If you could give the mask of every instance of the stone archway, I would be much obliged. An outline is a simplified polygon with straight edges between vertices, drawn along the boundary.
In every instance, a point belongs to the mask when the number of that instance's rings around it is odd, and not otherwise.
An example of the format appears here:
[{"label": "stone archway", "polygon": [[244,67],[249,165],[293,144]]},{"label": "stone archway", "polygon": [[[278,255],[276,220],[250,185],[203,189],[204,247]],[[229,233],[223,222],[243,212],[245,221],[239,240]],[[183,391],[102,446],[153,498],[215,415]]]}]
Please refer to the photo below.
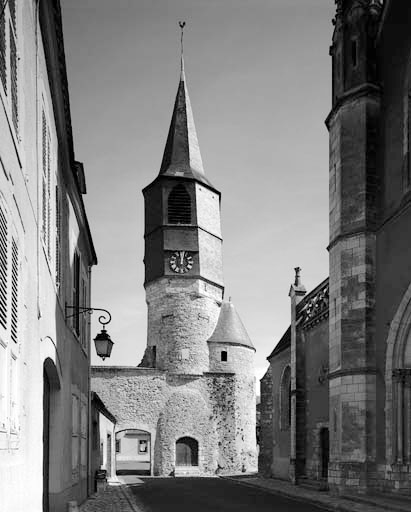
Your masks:
[{"label": "stone archway", "polygon": [[176,441],[176,467],[185,467],[198,466],[198,442],[194,438],[188,437],[182,437]]},{"label": "stone archway", "polygon": [[386,459],[388,463],[407,463],[411,458],[411,284],[404,295],[393,319],[390,324],[387,342],[385,369],[386,401]]},{"label": "stone archway", "polygon": [[116,432],[115,439],[116,465],[116,474],[137,474],[146,475],[151,473],[151,436],[150,432],[140,429],[133,428],[126,429]]}]

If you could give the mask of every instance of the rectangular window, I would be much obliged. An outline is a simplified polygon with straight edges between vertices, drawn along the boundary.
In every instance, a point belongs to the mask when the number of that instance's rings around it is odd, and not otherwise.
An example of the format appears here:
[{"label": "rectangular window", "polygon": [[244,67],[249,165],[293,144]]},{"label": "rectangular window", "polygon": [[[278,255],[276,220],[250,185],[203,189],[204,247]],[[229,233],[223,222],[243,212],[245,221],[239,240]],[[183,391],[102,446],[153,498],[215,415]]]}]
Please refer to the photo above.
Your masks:
[{"label": "rectangular window", "polygon": [[73,327],[77,335],[80,335],[80,316],[83,317],[79,311],[80,303],[80,256],[76,251],[74,254],[73,269],[73,302],[74,310],[73,323]]},{"label": "rectangular window", "polygon": [[87,407],[87,402],[85,399],[81,399],[80,422],[80,454],[81,476],[85,477],[87,473],[87,428],[88,424]]},{"label": "rectangular window", "polygon": [[115,442],[115,449],[116,453],[120,453],[121,451],[121,440],[119,439],[118,438]]},{"label": "rectangular window", "polygon": [[79,416],[79,397],[72,393],[72,481],[78,481],[79,477],[79,453],[80,449]]},{"label": "rectangular window", "polygon": [[[87,349],[87,341],[88,319],[88,315],[82,313],[81,318],[81,326],[82,330],[81,337],[81,343],[83,347],[83,348]],[[85,279],[81,279],[81,287],[82,301],[82,305],[83,307],[87,307],[87,287]]]},{"label": "rectangular window", "polygon": [[148,449],[147,440],[139,440],[138,451],[139,454],[143,454],[147,453],[147,447]]},{"label": "rectangular window", "polygon": [[0,205],[0,324],[3,328],[7,329],[7,309],[8,287],[8,231],[7,220],[4,212]]}]

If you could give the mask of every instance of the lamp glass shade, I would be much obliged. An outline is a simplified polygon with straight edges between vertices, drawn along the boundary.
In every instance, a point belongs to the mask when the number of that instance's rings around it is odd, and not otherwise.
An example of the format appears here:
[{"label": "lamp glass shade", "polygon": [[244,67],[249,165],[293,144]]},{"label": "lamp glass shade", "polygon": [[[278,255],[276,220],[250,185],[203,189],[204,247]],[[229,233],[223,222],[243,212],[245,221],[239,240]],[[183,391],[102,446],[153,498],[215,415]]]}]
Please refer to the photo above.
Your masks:
[{"label": "lamp glass shade", "polygon": [[106,357],[110,357],[111,351],[114,343],[105,329],[103,328],[101,332],[97,334],[94,340],[97,354],[100,357],[104,360]]}]

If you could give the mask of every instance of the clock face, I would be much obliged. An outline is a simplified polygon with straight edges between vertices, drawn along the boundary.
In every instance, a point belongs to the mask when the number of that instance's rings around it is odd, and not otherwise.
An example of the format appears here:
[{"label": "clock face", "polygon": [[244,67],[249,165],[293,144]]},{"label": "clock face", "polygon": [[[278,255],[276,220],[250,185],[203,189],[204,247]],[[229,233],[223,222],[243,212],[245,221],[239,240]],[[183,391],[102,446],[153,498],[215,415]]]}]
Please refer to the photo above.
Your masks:
[{"label": "clock face", "polygon": [[169,261],[170,263],[170,267],[174,272],[182,274],[188,272],[192,268],[193,264],[193,257],[186,251],[175,251],[171,256]]}]

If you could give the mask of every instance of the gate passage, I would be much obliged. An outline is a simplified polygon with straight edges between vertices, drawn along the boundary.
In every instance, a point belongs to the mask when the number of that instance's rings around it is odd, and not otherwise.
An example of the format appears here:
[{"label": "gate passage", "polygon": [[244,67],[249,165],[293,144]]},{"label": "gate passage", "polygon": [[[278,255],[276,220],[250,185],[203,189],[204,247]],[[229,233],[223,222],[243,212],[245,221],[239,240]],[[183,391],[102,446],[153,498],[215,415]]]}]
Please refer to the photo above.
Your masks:
[{"label": "gate passage", "polygon": [[176,445],[176,466],[198,466],[198,443],[195,439],[188,437],[184,437],[177,440]]}]

